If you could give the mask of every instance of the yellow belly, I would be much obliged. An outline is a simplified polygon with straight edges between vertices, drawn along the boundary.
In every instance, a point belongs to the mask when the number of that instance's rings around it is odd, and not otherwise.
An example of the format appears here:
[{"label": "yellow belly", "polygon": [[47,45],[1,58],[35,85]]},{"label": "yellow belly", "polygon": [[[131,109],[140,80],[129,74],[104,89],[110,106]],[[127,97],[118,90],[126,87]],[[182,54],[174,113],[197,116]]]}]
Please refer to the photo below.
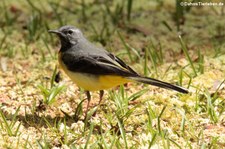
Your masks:
[{"label": "yellow belly", "polygon": [[130,80],[120,76],[100,75],[95,75],[84,73],[74,72],[67,70],[65,64],[61,61],[60,57],[60,53],[59,56],[59,64],[60,66],[73,82],[78,86],[84,89],[84,90],[93,91],[103,90],[111,88],[125,83],[130,82]]}]

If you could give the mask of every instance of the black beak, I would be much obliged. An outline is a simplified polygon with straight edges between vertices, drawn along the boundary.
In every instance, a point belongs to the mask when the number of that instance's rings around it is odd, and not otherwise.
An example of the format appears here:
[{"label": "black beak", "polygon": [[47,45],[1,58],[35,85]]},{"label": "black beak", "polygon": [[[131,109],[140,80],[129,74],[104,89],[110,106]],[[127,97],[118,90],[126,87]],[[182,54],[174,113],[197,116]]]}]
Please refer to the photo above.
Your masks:
[{"label": "black beak", "polygon": [[53,33],[58,35],[60,38],[61,39],[65,39],[66,38],[65,34],[57,30],[48,30],[49,33]]},{"label": "black beak", "polygon": [[57,30],[48,30],[49,33],[54,33],[60,35],[62,33]]}]

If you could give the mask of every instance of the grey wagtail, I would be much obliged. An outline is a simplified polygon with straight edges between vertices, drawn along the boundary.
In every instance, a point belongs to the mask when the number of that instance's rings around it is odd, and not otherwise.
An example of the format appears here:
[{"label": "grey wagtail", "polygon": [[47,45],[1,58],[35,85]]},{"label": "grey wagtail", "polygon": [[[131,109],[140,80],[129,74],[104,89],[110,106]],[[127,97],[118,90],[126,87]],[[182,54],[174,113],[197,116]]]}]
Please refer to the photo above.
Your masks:
[{"label": "grey wagtail", "polygon": [[59,64],[64,71],[71,79],[75,83],[86,91],[88,101],[87,106],[87,113],[91,98],[90,91],[100,91],[100,99],[99,104],[101,101],[104,93],[103,90],[111,88],[129,82],[139,82],[156,86],[163,88],[170,89],[183,93],[188,93],[188,90],[179,86],[174,85],[151,78],[141,76],[135,72],[132,68],[127,65],[119,58],[110,53],[102,48],[97,47],[85,38],[82,33],[79,29],[72,26],[64,26],[56,30],[49,30],[49,32],[57,34],[60,39],[61,43],[61,48],[58,55],[58,60]]}]

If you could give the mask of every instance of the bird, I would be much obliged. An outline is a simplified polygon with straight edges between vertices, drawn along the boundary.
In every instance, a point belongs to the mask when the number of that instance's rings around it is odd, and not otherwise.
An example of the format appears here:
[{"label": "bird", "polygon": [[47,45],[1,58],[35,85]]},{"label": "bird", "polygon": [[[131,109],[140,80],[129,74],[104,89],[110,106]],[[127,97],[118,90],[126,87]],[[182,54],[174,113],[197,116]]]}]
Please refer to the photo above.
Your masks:
[{"label": "bird", "polygon": [[56,34],[59,38],[61,43],[61,47],[58,53],[58,61],[59,65],[63,70],[76,85],[84,89],[86,93],[88,103],[87,101],[86,116],[90,106],[91,96],[90,91],[100,91],[100,96],[99,105],[103,97],[104,91],[119,85],[125,84],[129,82],[138,82],[155,86],[162,88],[174,90],[181,93],[187,94],[188,90],[180,86],[175,85],[152,78],[140,75],[129,66],[121,59],[103,48],[98,47],[89,41],[83,34],[81,30],[73,26],[69,25],[65,25],[55,30],[48,30],[48,32]]}]

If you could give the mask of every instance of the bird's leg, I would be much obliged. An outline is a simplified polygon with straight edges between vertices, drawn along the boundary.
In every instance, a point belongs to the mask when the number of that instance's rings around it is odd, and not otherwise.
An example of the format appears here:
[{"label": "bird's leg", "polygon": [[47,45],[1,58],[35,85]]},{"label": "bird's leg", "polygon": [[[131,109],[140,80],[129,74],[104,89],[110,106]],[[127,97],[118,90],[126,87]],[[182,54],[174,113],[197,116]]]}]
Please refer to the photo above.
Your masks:
[{"label": "bird's leg", "polygon": [[[104,92],[103,90],[100,90],[99,99],[100,97],[98,104],[99,106],[103,98]],[[96,116],[97,109],[93,114],[93,116]]]},{"label": "bird's leg", "polygon": [[100,99],[98,104],[99,106],[103,98],[104,92],[103,90],[100,90],[100,95],[99,97]]},{"label": "bird's leg", "polygon": [[85,120],[87,117],[87,115],[89,108],[91,97],[91,95],[89,91],[86,91],[87,100],[88,100],[85,114]]}]

